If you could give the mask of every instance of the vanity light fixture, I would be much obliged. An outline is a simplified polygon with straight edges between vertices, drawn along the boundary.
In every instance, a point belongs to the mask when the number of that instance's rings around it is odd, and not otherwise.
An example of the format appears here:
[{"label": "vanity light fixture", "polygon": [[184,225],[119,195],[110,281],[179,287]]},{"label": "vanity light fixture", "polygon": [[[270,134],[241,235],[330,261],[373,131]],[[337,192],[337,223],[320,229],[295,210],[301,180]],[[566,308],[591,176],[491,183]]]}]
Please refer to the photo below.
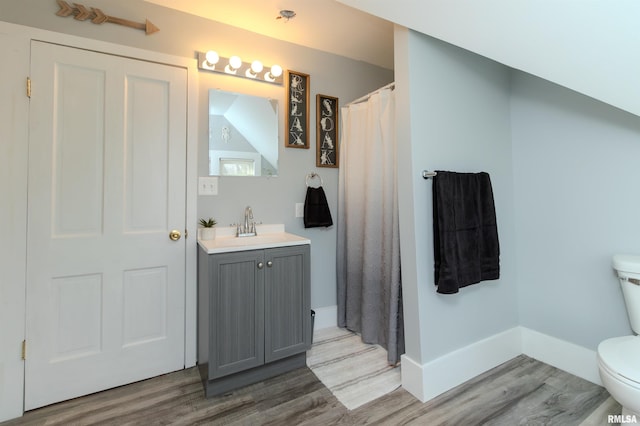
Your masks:
[{"label": "vanity light fixture", "polygon": [[238,56],[233,56],[229,58],[220,57],[215,51],[211,50],[207,52],[198,52],[198,69],[203,70],[210,71],[247,78],[279,85],[283,85],[283,70],[281,66],[275,64],[270,67],[265,67],[261,61],[256,60],[250,63],[244,61]]}]

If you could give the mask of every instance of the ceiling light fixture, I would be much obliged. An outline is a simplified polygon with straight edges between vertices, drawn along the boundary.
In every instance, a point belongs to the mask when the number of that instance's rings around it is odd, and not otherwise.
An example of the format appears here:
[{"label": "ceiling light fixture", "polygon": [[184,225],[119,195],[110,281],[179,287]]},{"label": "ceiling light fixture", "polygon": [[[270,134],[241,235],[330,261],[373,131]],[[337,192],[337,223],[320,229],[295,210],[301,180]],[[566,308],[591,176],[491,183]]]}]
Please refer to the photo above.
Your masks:
[{"label": "ceiling light fixture", "polygon": [[274,64],[269,68],[264,66],[262,62],[257,60],[250,63],[244,61],[238,56],[233,56],[229,58],[220,57],[215,51],[211,50],[205,53],[198,51],[198,69],[203,70],[210,71],[247,78],[255,80],[279,85],[283,85],[283,70],[281,66]]},{"label": "ceiling light fixture", "polygon": [[279,15],[276,19],[285,19],[287,23],[288,21],[296,16],[296,12],[292,10],[280,10]]}]

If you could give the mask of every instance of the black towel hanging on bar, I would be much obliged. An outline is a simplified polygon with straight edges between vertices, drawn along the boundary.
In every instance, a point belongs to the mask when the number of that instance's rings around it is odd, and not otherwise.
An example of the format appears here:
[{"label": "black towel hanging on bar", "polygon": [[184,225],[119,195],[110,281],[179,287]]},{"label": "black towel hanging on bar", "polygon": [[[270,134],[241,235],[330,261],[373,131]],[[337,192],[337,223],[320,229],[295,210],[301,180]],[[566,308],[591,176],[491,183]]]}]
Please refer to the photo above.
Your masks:
[{"label": "black towel hanging on bar", "polygon": [[[304,207],[304,222],[305,228],[320,227],[328,227],[333,225],[332,218],[326,196],[322,187],[322,180],[320,176],[315,173],[310,173],[306,178],[307,189]],[[320,186],[316,187],[309,186],[309,179],[313,178],[320,178]]]},{"label": "black towel hanging on bar", "polygon": [[486,280],[494,280],[499,278],[499,246],[494,201],[489,173],[462,173],[437,171],[433,179],[433,210],[435,283],[438,293],[448,294],[457,293],[460,288]]}]

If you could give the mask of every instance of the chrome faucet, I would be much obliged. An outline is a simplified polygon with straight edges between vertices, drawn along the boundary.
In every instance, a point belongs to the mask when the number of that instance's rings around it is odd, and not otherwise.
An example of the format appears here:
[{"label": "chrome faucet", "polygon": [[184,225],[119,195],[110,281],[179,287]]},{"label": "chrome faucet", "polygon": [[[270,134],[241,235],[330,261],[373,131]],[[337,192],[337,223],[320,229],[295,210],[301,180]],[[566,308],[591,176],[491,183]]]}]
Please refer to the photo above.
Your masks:
[{"label": "chrome faucet", "polygon": [[257,235],[255,223],[251,207],[247,206],[244,213],[244,225],[237,224],[236,235],[238,237],[255,236]]},{"label": "chrome faucet", "polygon": [[244,231],[245,233],[250,231],[250,220],[253,220],[253,215],[252,210],[250,206],[245,207],[244,220]]}]

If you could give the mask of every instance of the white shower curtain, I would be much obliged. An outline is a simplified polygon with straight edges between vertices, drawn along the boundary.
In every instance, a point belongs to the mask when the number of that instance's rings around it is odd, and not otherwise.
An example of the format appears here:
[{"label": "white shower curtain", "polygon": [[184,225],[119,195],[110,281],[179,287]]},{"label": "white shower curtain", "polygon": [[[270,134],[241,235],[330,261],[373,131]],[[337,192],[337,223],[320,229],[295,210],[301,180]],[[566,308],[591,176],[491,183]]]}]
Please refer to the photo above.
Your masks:
[{"label": "white shower curtain", "polygon": [[363,342],[379,344],[387,349],[389,364],[396,364],[404,350],[404,340],[400,272],[400,259],[396,167],[395,112],[395,96],[391,88],[384,88],[370,96],[367,101],[346,106],[341,109],[343,123],[340,154],[339,184],[337,226],[338,238],[337,255],[338,325],[361,334]]}]

